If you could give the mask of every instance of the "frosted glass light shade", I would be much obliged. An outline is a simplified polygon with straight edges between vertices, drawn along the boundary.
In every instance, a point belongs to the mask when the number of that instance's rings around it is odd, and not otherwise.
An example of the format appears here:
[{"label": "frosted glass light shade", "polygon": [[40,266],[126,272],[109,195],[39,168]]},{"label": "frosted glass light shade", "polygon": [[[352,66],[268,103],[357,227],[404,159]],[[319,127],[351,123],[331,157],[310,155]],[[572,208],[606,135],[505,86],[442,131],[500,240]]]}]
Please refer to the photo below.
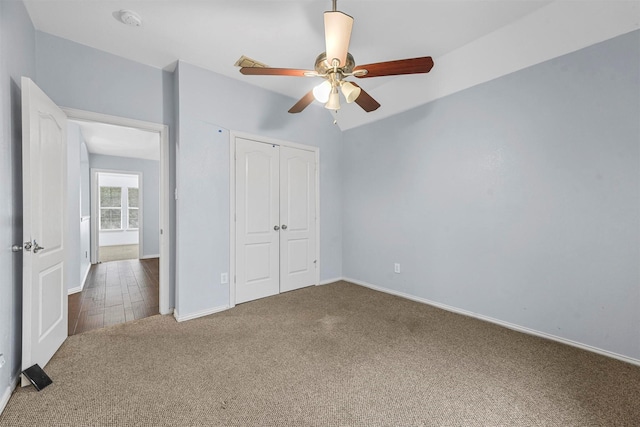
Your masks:
[{"label": "frosted glass light shade", "polygon": [[329,96],[328,102],[325,104],[325,108],[332,110],[340,110],[339,93],[337,89],[338,88],[333,88]]},{"label": "frosted glass light shade", "polygon": [[351,103],[355,101],[359,96],[361,92],[361,88],[357,86],[350,82],[343,82],[341,85],[342,92],[346,99],[347,103]]},{"label": "frosted glass light shade", "polygon": [[324,82],[314,87],[313,92],[314,98],[319,102],[324,104],[324,103],[328,102],[331,91],[331,83],[326,80]]},{"label": "frosted glass light shade", "polygon": [[326,53],[327,62],[333,66],[333,58],[339,61],[338,67],[342,67],[346,65],[346,61],[354,19],[350,16],[338,11],[324,12],[325,35]]}]

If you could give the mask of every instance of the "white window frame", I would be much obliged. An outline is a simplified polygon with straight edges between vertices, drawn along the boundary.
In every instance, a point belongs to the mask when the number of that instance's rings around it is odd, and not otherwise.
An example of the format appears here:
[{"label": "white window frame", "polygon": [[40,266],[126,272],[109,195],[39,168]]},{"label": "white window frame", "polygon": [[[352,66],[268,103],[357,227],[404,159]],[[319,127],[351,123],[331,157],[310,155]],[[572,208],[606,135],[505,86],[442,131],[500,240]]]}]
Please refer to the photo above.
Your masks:
[{"label": "white window frame", "polygon": [[[98,226],[100,232],[110,232],[133,231],[138,231],[140,227],[129,227],[129,209],[136,209],[140,213],[140,199],[137,207],[130,207],[128,198],[129,188],[134,188],[138,189],[139,195],[140,198],[140,187],[121,187],[110,185],[106,186],[99,186],[99,193],[101,188],[120,188],[121,192],[121,206],[119,207],[103,206],[99,196],[99,217]],[[120,228],[104,229],[102,227],[102,209],[116,209],[120,210],[120,214],[121,224]],[[140,224],[140,214],[138,217],[138,224]]]}]

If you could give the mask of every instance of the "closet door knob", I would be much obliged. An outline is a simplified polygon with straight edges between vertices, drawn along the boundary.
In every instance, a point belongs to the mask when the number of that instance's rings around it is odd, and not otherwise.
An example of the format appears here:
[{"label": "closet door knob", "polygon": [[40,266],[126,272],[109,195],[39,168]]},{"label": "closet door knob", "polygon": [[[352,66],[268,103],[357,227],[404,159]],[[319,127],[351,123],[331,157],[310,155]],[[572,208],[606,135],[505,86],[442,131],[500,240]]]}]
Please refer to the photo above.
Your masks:
[{"label": "closet door knob", "polygon": [[283,224],[281,228],[284,230],[288,229],[287,228],[287,225],[285,224]]},{"label": "closet door knob", "polygon": [[277,225],[275,225],[274,228],[275,231],[279,231],[280,227]]}]

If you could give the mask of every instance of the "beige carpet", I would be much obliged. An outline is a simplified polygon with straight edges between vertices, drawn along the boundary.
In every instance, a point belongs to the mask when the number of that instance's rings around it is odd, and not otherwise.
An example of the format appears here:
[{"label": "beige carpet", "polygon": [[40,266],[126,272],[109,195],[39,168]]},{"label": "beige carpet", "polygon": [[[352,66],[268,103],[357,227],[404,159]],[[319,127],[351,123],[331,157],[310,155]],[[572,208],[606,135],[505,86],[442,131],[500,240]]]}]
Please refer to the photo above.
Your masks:
[{"label": "beige carpet", "polygon": [[124,260],[135,259],[139,259],[139,245],[135,244],[136,245],[127,245],[105,246],[100,246],[98,251],[99,255],[99,262],[106,262]]},{"label": "beige carpet", "polygon": [[353,285],[342,282],[320,287],[313,287],[243,304],[231,310],[179,324],[170,316],[157,316],[70,337],[46,368],[55,383],[39,393],[31,387],[15,392],[0,419],[1,426],[387,426],[640,426],[640,368],[629,364]]}]

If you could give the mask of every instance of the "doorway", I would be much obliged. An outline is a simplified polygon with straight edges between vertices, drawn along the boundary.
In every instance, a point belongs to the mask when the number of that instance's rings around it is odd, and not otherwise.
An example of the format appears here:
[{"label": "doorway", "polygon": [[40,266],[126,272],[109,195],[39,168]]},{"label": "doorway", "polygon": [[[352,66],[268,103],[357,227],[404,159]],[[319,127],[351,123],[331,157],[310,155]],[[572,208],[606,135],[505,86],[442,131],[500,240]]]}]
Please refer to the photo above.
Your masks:
[{"label": "doorway", "polygon": [[[93,164],[95,170],[106,172],[135,172],[139,178],[138,225],[139,247],[137,259],[129,261],[130,265],[134,260],[138,265],[127,268],[108,267],[117,271],[131,283],[135,278],[144,288],[155,287],[156,302],[153,314],[170,314],[169,281],[169,239],[170,235],[169,212],[170,197],[169,180],[169,141],[168,126],[164,125],[79,110],[64,108],[63,110],[72,122],[90,125],[118,127],[121,131],[143,133],[153,141],[155,156],[151,158],[143,154],[146,150],[145,144],[135,143],[128,144],[125,156],[117,156],[117,152],[110,151],[99,153],[102,157],[101,162]],[[91,243],[98,243],[100,239],[96,232],[98,215],[90,215],[90,202],[83,203],[82,219],[86,225],[86,229],[98,237],[91,239]],[[155,174],[142,167],[134,166],[127,158],[155,159],[157,166]],[[86,254],[93,264],[97,264],[99,251],[95,245],[88,245]],[[131,228],[135,228],[135,206],[130,206],[129,216],[124,218],[127,223],[131,220]],[[144,211],[155,213],[155,222],[144,217]],[[88,170],[86,187],[91,188],[91,174]],[[116,161],[116,165],[103,162],[109,158]],[[89,283],[91,278],[88,270],[85,283]],[[115,149],[114,145],[110,146],[107,140],[107,150]],[[92,191],[91,196],[97,196],[97,191]],[[132,303],[140,296],[134,295]],[[93,205],[97,206],[97,200],[93,200]],[[148,196],[153,196],[149,202]]]},{"label": "doorway", "polygon": [[[80,184],[80,201],[89,200],[90,236],[89,240],[91,263],[80,291],[69,296],[69,335],[142,318],[159,313],[160,241],[160,134],[156,132],[117,125],[88,121],[69,120],[69,149],[74,150],[79,145],[87,160],[81,167],[81,175],[87,171],[90,178],[89,192]],[[68,180],[73,187],[73,177]],[[74,134],[79,141],[72,141]],[[87,210],[86,206],[82,206],[81,211]]]}]

